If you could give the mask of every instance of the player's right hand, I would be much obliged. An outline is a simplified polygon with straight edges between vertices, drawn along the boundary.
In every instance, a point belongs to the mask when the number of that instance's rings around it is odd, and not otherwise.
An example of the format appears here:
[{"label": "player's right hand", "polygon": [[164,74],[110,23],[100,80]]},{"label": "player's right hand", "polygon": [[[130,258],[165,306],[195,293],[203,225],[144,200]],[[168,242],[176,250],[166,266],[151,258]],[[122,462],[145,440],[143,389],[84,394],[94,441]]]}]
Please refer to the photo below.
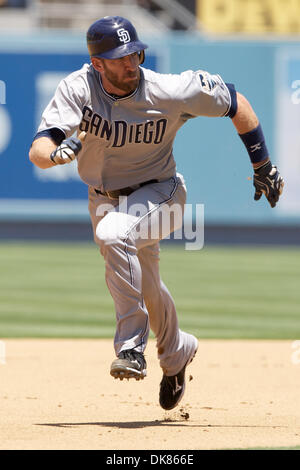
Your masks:
[{"label": "player's right hand", "polygon": [[260,167],[255,169],[253,179],[253,184],[255,188],[255,192],[254,199],[259,200],[264,192],[266,197],[272,208],[275,207],[283,190],[284,181],[276,167],[269,161]]},{"label": "player's right hand", "polygon": [[59,146],[51,153],[50,158],[53,163],[57,165],[61,165],[72,162],[78,154],[82,148],[82,144],[86,136],[86,132],[81,132],[78,138],[73,136],[63,140]]}]

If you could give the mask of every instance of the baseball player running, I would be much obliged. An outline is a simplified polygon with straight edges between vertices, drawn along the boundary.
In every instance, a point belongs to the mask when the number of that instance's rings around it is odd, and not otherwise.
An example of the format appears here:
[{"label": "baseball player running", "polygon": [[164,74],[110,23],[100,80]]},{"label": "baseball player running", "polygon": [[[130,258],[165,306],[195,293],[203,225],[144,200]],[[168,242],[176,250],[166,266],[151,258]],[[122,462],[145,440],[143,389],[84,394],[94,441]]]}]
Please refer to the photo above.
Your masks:
[{"label": "baseball player running", "polygon": [[[179,74],[160,74],[141,66],[147,45],[140,41],[132,24],[125,17],[104,17],[91,25],[87,33],[87,46],[92,61],[61,81],[52,99],[46,108],[30,150],[30,160],[41,169],[69,163],[76,158],[80,177],[89,187],[89,208],[95,239],[105,260],[107,285],[114,301],[116,314],[116,329],[114,343],[116,358],[112,363],[110,372],[113,377],[143,379],[146,375],[146,361],[144,355],[150,327],[155,334],[159,361],[163,374],[160,385],[159,400],[161,407],[168,410],[175,407],[182,398],[185,388],[185,369],[196,353],[198,345],[197,339],[179,328],[176,310],[172,296],[159,276],[159,241],[181,227],[186,196],[186,187],[182,176],[177,172],[172,150],[174,139],[179,128],[189,119],[199,116],[221,117],[228,116],[232,121],[249,154],[254,170],[255,201],[264,194],[271,206],[275,207],[283,188],[283,180],[276,167],[271,163],[260,123],[248,100],[234,89],[233,84],[225,84],[221,77],[202,70],[189,70]],[[169,217],[169,225],[162,222]],[[174,217],[169,216],[174,208]]]}]

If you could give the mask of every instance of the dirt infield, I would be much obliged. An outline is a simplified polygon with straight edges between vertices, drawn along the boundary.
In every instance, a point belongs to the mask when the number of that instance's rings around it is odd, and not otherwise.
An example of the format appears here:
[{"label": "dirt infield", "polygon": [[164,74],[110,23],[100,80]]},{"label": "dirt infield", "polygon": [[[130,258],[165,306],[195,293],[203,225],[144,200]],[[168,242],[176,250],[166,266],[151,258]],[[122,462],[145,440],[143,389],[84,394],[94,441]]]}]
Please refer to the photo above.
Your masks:
[{"label": "dirt infield", "polygon": [[181,404],[172,412],[163,412],[158,403],[158,392],[161,373],[156,356],[155,344],[151,339],[147,348],[148,376],[142,382],[114,380],[109,374],[109,366],[114,357],[112,340],[14,340],[8,339],[1,343],[5,346],[5,357],[2,350],[0,369],[0,449],[132,449],[212,449],[295,446],[300,444],[300,407],[299,403],[300,369],[292,341],[233,341],[201,340],[197,356],[187,370],[187,390]]}]

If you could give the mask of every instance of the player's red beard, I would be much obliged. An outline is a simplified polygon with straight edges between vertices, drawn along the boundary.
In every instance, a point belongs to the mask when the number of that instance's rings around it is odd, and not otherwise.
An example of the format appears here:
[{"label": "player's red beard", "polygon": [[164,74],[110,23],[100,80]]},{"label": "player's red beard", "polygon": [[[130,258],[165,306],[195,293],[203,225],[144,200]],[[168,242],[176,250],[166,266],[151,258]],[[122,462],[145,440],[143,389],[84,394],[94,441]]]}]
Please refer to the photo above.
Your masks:
[{"label": "player's red beard", "polygon": [[102,64],[104,69],[105,77],[113,86],[122,91],[128,94],[132,93],[138,86],[140,78],[140,71],[138,67],[135,72],[131,71],[123,72],[123,76],[121,78],[119,73],[116,73],[109,69],[104,62]]}]

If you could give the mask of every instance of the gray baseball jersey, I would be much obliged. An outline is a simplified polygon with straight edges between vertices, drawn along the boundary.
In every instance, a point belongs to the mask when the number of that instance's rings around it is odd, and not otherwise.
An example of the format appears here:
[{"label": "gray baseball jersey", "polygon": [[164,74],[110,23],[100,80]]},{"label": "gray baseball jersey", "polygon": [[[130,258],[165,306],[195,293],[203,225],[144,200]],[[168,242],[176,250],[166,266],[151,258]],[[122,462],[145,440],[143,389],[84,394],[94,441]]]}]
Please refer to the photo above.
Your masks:
[{"label": "gray baseball jersey", "polygon": [[179,128],[188,120],[200,115],[214,117],[230,115],[232,103],[230,91],[219,75],[213,75],[201,70],[193,71],[189,70],[179,74],[163,74],[141,67],[141,79],[138,87],[131,95],[118,99],[106,93],[102,86],[100,76],[91,64],[85,64],[81,69],[71,74],[61,81],[53,98],[44,111],[38,133],[53,128],[59,128],[67,138],[77,131],[86,131],[87,135],[83,148],[77,157],[79,175],[86,184],[102,191],[118,189],[140,183],[144,181],[159,178],[170,178],[177,172],[173,154],[173,142]]},{"label": "gray baseball jersey", "polygon": [[[204,71],[186,71],[177,75],[160,74],[141,67],[141,77],[138,88],[129,96],[118,98],[107,94],[102,86],[99,73],[90,65],[85,64],[82,69],[71,74],[60,83],[53,98],[45,110],[37,136],[48,135],[58,142],[82,130],[87,133],[83,146],[77,157],[79,173],[83,181],[89,185],[89,207],[95,239],[105,260],[107,285],[114,300],[117,324],[114,342],[116,355],[127,349],[134,349],[142,353],[146,347],[150,326],[155,334],[158,355],[164,374],[172,376],[188,363],[197,350],[197,339],[179,329],[176,310],[172,296],[160,278],[159,267],[159,240],[181,227],[186,197],[186,190],[183,178],[177,174],[173,153],[173,142],[179,128],[188,120],[197,116],[233,116],[236,109],[235,93],[231,86],[225,84],[219,75],[212,75]],[[148,181],[127,197],[127,209],[120,205],[118,200],[111,200],[100,192],[124,188]],[[171,217],[173,223],[164,228],[163,221],[168,219],[173,207],[177,216]],[[149,237],[142,237],[142,233],[150,233]],[[138,206],[138,213],[131,211]]]}]

